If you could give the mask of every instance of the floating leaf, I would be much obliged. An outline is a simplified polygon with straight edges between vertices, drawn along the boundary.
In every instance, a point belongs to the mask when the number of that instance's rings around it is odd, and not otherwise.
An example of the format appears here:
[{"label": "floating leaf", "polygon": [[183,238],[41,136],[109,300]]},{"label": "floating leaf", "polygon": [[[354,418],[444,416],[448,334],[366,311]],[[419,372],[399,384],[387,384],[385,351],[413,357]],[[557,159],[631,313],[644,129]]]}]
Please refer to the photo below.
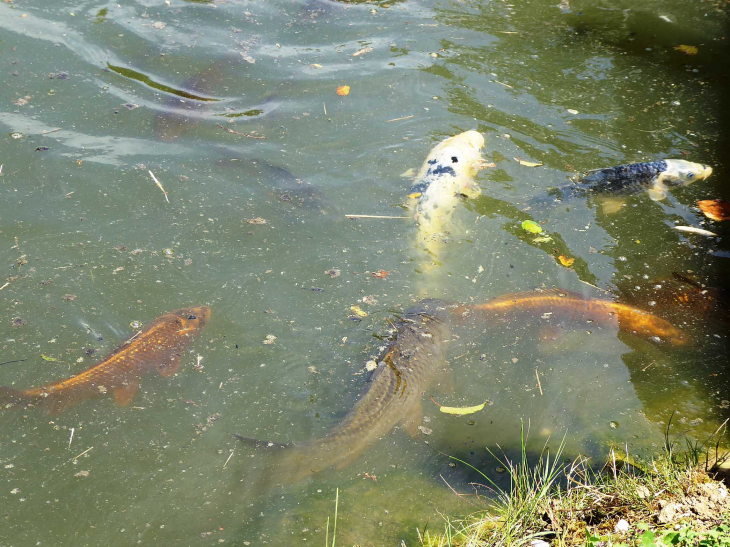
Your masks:
[{"label": "floating leaf", "polygon": [[310,64],[310,68],[314,68],[317,69],[322,68],[322,65],[318,63],[312,63],[314,64]]},{"label": "floating leaf", "polygon": [[44,355],[46,354],[41,354],[41,358],[45,361],[52,362],[56,362],[57,360],[58,359],[54,358]]},{"label": "floating leaf", "polygon": [[353,57],[355,57],[366,54],[373,51],[373,48],[368,46],[361,49],[354,53],[353,52]]},{"label": "floating leaf", "polygon": [[414,199],[419,197],[423,194],[420,192],[415,192],[410,194],[406,197]]},{"label": "floating leaf", "polygon": [[379,270],[376,272],[372,273],[372,277],[381,278],[386,278],[389,273],[388,271],[383,270]]},{"label": "floating leaf", "polygon": [[680,46],[675,46],[674,49],[682,52],[688,55],[696,55],[698,52],[698,47],[694,46],[686,45],[678,45]]},{"label": "floating leaf", "polygon": [[570,267],[574,262],[576,258],[569,258],[564,255],[560,255],[558,258],[561,264],[566,267]]},{"label": "floating leaf", "polygon": [[368,313],[362,310],[359,306],[355,305],[354,305],[349,309],[358,317],[367,317]]},{"label": "floating leaf", "polygon": [[349,94],[350,90],[350,86],[345,85],[343,86],[338,87],[336,91],[338,95],[343,96],[345,96]]},{"label": "floating leaf", "polygon": [[531,167],[536,167],[541,166],[544,164],[541,162],[532,162],[520,159],[521,158],[514,158],[519,164],[524,166]]},{"label": "floating leaf", "polygon": [[479,405],[467,407],[456,407],[440,406],[439,408],[440,412],[453,415],[467,415],[482,411],[488,402],[486,401]]},{"label": "floating leaf", "polygon": [[718,199],[711,200],[703,200],[696,202],[705,216],[713,220],[720,221],[730,220],[730,202]]},{"label": "floating leaf", "polygon": [[540,233],[543,231],[541,226],[540,226],[535,222],[531,220],[526,220],[522,222],[521,227],[525,230],[531,233],[535,234]]},{"label": "floating leaf", "polygon": [[549,236],[540,236],[542,237],[537,237],[533,239],[533,242],[536,243],[544,243],[552,241],[553,238]]}]

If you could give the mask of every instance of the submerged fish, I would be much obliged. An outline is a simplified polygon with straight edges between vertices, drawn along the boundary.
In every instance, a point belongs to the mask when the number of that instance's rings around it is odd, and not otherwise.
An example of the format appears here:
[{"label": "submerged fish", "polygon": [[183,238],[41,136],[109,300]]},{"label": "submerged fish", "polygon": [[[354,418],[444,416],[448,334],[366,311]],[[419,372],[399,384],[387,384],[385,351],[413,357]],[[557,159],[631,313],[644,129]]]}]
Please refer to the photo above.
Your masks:
[{"label": "submerged fish", "polygon": [[176,310],[159,317],[97,364],[72,377],[39,387],[21,391],[0,386],[0,406],[4,407],[10,404],[35,404],[47,406],[50,413],[57,413],[84,399],[101,396],[113,392],[115,400],[120,405],[128,405],[137,390],[140,376],[146,371],[156,369],[162,377],[172,376],[178,369],[183,349],[204,326],[210,315],[210,308],[202,306]]},{"label": "submerged fish", "polygon": [[[476,131],[467,131],[439,142],[430,152],[423,165],[415,177],[415,183],[409,191],[409,196],[413,201],[411,205],[415,212],[414,216],[418,225],[417,238],[417,245],[432,258],[438,257],[441,242],[448,227],[452,215],[462,195],[471,198],[479,197],[481,191],[474,181],[475,175],[488,164],[480,155],[485,142],[483,136]],[[429,268],[425,264],[422,269]]]},{"label": "submerged fish", "polygon": [[[551,191],[550,195],[561,201],[579,196],[594,195],[608,198],[636,194],[646,191],[652,200],[659,201],[666,198],[670,187],[684,186],[696,181],[708,178],[714,170],[709,166],[684,160],[667,159],[658,161],[622,165],[590,171],[587,175],[578,177],[576,182]],[[605,212],[612,212],[618,208],[607,204]],[[546,198],[535,198],[530,202],[547,202]]]},{"label": "submerged fish", "polygon": [[422,393],[428,388],[433,377],[444,365],[444,341],[450,334],[449,314],[444,303],[437,300],[427,300],[406,311],[397,327],[395,338],[379,360],[379,365],[370,378],[366,391],[344,418],[324,438],[299,444],[284,445],[277,443],[253,440],[236,435],[240,440],[254,446],[273,450],[272,458],[266,461],[268,468],[262,476],[260,486],[272,482],[279,484],[296,482],[333,466],[341,467],[351,462],[370,445],[388,433],[396,424],[405,422],[407,427],[414,431],[420,420]]},{"label": "submerged fish", "polygon": [[620,331],[634,334],[657,341],[666,341],[675,345],[685,345],[689,340],[688,336],[667,321],[640,309],[608,300],[586,298],[576,293],[559,289],[523,292],[505,295],[483,304],[461,306],[456,309],[456,314],[467,314],[475,312],[487,314],[490,318],[501,319],[513,319],[519,316],[553,318],[559,321],[566,320],[593,324],[600,327],[615,325]]}]

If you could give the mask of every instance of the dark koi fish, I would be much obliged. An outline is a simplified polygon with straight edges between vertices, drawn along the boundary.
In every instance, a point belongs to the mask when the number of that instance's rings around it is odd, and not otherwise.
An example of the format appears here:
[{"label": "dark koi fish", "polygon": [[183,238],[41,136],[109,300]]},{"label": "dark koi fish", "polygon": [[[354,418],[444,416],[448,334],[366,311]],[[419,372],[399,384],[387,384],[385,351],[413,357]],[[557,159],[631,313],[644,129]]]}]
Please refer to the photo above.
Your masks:
[{"label": "dark koi fish", "polygon": [[147,371],[156,369],[162,377],[171,377],[178,369],[182,351],[207,322],[210,315],[210,308],[202,306],[176,310],[159,317],[124,343],[99,363],[72,377],[39,387],[22,390],[15,390],[0,386],[0,408],[18,404],[47,405],[50,413],[58,413],[84,399],[101,396],[113,392],[116,403],[124,406],[130,402],[137,390],[140,376]]}]

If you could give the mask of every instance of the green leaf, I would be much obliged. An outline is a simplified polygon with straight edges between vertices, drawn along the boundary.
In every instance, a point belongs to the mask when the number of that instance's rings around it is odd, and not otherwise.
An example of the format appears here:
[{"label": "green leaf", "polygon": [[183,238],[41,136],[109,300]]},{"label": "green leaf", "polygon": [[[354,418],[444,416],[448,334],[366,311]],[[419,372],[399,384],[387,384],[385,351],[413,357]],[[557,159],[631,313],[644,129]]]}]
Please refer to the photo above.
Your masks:
[{"label": "green leaf", "polygon": [[536,222],[530,220],[526,220],[522,222],[521,227],[525,230],[531,233],[535,234],[543,232],[541,225],[540,227]]},{"label": "green leaf", "polygon": [[45,361],[52,362],[56,362],[57,360],[58,359],[54,358],[41,354],[41,358]]}]

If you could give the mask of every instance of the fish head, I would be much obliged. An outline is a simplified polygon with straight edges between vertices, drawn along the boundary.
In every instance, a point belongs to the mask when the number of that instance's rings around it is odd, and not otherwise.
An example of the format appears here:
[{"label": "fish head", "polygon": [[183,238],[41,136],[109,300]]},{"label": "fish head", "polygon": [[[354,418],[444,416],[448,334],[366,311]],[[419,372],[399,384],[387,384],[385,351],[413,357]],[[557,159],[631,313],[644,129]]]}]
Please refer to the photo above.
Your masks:
[{"label": "fish head", "polygon": [[713,171],[712,167],[707,165],[683,160],[674,160],[670,159],[665,161],[667,164],[667,170],[664,175],[663,181],[672,186],[684,186],[699,180],[707,179],[711,175]]},{"label": "fish head", "polygon": [[487,164],[480,154],[485,142],[484,138],[478,131],[470,130],[448,138],[436,145],[430,152],[415,179],[419,181],[431,174],[446,173],[451,175],[451,179],[456,181],[457,191],[463,188],[468,188],[471,184],[471,179]]},{"label": "fish head", "polygon": [[195,331],[201,329],[209,320],[211,312],[207,306],[199,306],[180,309],[172,312],[181,324],[183,330],[190,331]]},{"label": "fish head", "polygon": [[427,332],[433,336],[435,343],[438,343],[447,337],[450,331],[450,322],[451,312],[449,308],[449,304],[444,301],[436,299],[426,299],[421,301],[406,311],[405,316],[415,320]]}]

